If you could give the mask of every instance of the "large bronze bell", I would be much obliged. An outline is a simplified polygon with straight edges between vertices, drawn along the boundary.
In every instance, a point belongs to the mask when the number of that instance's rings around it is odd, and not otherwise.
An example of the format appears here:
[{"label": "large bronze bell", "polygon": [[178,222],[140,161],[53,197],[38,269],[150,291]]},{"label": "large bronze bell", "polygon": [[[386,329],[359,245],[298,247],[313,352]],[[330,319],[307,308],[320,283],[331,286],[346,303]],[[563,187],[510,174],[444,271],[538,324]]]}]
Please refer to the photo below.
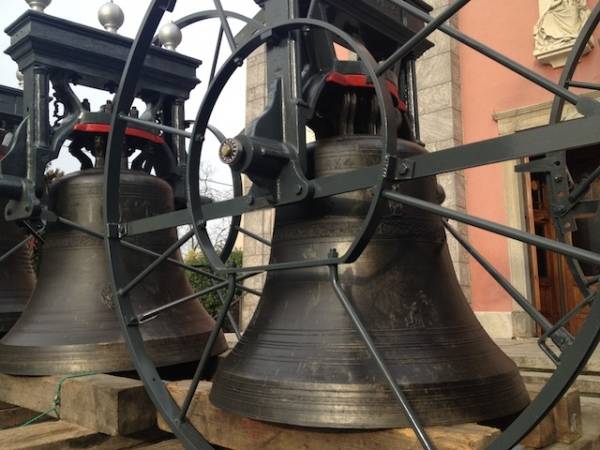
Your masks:
[{"label": "large bronze bell", "polygon": [[[112,291],[103,241],[61,225],[49,224],[41,257],[38,284],[29,304],[13,328],[0,342],[0,372],[25,375],[43,375],[87,371],[108,372],[129,370],[133,368],[112,303]],[[198,360],[214,323],[199,302],[188,302],[160,314],[157,318],[141,326],[147,348],[157,367]],[[58,215],[97,232],[103,232],[103,171],[98,169],[90,169],[58,179],[50,190],[49,208]],[[173,194],[169,185],[158,177],[124,170],[121,175],[120,196],[123,220],[128,221],[170,211],[173,207]],[[163,264],[129,294],[135,309],[140,313],[193,293],[183,270],[171,264]],[[177,240],[176,229],[172,229],[135,237],[133,243],[161,254]],[[155,260],[132,250],[125,250],[125,270],[131,279]],[[217,353],[226,350],[226,343],[222,335],[213,349]],[[181,258],[178,251],[172,258]]]},{"label": "large bronze bell", "polygon": [[[0,263],[0,336],[4,335],[14,324],[25,307],[35,287],[35,274],[33,268],[30,250],[28,246],[23,246]],[[4,255],[25,239],[27,235],[16,224],[7,222],[0,217],[0,257]],[[0,216],[4,214],[6,202],[0,200]]]},{"label": "large bronze bell", "polygon": [[[494,343],[481,327],[459,287],[451,261],[441,218],[390,202],[375,234],[360,258],[353,264],[340,266],[341,282],[392,372],[422,422],[427,425],[479,422],[509,416],[524,410],[529,400],[516,366]],[[333,290],[326,267],[269,272],[261,300],[250,324],[240,341],[217,370],[210,398],[218,408],[255,419],[312,427],[357,428],[406,427],[408,423],[398,403]],[[370,194],[365,191],[278,210],[274,231],[271,261],[278,262],[311,258],[325,258],[333,247],[341,254],[348,248],[370,204]],[[315,176],[329,175],[379,163],[381,139],[365,136],[319,140],[313,150]],[[432,201],[439,201],[439,192],[434,177],[395,185],[399,192]],[[425,150],[406,142],[399,152],[403,157]]]}]

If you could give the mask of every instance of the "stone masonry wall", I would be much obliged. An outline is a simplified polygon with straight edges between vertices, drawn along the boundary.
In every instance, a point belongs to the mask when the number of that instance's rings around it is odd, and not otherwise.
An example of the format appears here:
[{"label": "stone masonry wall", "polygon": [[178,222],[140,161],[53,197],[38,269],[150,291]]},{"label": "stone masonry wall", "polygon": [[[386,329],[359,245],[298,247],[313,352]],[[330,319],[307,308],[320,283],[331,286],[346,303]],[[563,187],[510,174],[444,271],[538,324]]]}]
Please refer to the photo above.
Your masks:
[{"label": "stone masonry wall", "polygon": [[[417,77],[421,139],[426,145],[429,151],[436,151],[462,144],[462,131],[460,93],[460,78],[459,57],[456,43],[441,33],[436,32],[430,38],[436,45],[417,61]],[[266,103],[266,55],[263,47],[249,58],[247,63],[246,120],[248,124],[259,115]],[[466,211],[465,188],[465,181],[463,173],[454,173],[438,177],[438,181],[446,192],[445,206],[460,211]],[[470,277],[467,252],[449,235],[448,242],[456,273],[467,298],[470,298]],[[243,227],[255,233],[270,239],[272,235],[273,211],[260,211],[244,215]],[[268,264],[270,248],[247,236],[243,236],[244,266]],[[245,294],[242,301],[240,322],[241,328],[245,329],[251,318],[259,298],[251,294]],[[246,280],[245,285],[261,291],[266,276],[262,275]],[[449,0],[427,0],[434,7],[433,16],[448,5]],[[464,225],[452,223],[466,238],[467,230]],[[452,19],[452,25],[457,26],[456,19]]]},{"label": "stone masonry wall", "polygon": [[[436,151],[462,144],[462,122],[459,55],[456,42],[441,32],[434,32],[428,39],[434,43],[434,47],[424,54],[417,62],[417,75],[419,115],[421,138],[429,151]],[[462,172],[438,176],[438,182],[445,189],[446,199],[444,206],[462,212],[466,211],[465,180]],[[448,242],[455,270],[464,293],[470,300],[470,276],[467,252],[449,235]],[[436,15],[449,4],[451,0],[426,0],[434,8],[432,15]],[[467,226],[451,222],[465,238],[467,235]],[[451,26],[458,27],[456,16],[450,22]]]}]

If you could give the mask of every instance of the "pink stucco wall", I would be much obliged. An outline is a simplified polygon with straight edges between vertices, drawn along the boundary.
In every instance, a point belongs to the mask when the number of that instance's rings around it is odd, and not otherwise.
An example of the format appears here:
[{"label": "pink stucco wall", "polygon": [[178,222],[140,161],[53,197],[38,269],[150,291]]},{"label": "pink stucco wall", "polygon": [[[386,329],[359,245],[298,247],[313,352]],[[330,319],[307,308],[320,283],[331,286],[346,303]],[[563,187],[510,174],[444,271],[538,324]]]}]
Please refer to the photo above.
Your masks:
[{"label": "pink stucco wall", "polygon": [[[461,76],[461,93],[464,142],[468,143],[498,136],[497,124],[493,119],[493,113],[548,101],[552,97],[547,92],[485,57],[461,45],[459,49]],[[485,43],[529,68],[533,69],[553,80],[558,80],[562,70],[539,64],[533,55],[533,41],[532,30],[539,16],[537,0],[472,0],[459,14],[459,27],[461,31]],[[466,171],[467,197],[467,210],[471,214],[502,223],[507,222],[504,189],[503,169],[499,164]],[[512,301],[475,261],[470,260],[473,308],[479,311],[512,311]],[[504,238],[470,227],[469,239],[505,276],[510,277],[507,242]],[[596,48],[580,64],[578,79],[600,82],[600,49]],[[598,0],[591,0],[590,5],[595,5]]]}]

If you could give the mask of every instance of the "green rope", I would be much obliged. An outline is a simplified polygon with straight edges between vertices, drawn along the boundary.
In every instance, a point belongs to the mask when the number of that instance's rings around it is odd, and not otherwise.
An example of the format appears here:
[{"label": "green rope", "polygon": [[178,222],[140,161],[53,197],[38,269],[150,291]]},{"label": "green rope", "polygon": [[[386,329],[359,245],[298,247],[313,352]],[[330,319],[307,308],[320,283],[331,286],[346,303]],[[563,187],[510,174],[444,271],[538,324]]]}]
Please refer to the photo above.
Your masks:
[{"label": "green rope", "polygon": [[63,385],[66,381],[70,379],[84,377],[98,374],[95,372],[85,372],[81,373],[67,375],[60,379],[57,385],[52,407],[20,425],[17,427],[22,428],[32,424],[44,417],[55,413],[56,418],[60,419],[61,393]]}]

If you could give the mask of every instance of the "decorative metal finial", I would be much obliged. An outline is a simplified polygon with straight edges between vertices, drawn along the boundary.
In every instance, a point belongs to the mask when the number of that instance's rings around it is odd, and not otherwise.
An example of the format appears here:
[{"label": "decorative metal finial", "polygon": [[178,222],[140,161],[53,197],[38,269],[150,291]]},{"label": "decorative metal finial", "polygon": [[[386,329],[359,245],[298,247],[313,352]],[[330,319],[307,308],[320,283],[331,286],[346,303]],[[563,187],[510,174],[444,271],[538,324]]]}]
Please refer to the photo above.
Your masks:
[{"label": "decorative metal finial", "polygon": [[17,70],[16,73],[16,77],[18,81],[18,84],[20,88],[23,88],[24,82],[24,74],[19,70]]},{"label": "decorative metal finial", "polygon": [[43,12],[48,7],[51,2],[51,0],[25,0],[28,4],[31,9],[36,11]]},{"label": "decorative metal finial", "polygon": [[111,0],[108,2],[102,5],[98,11],[98,19],[101,24],[105,30],[114,33],[116,33],[121,26],[123,25],[124,21],[124,14],[121,8]]},{"label": "decorative metal finial", "polygon": [[179,27],[173,22],[170,22],[163,25],[160,29],[158,35],[159,40],[162,46],[169,50],[175,51],[177,47],[182,41],[182,33]]}]

